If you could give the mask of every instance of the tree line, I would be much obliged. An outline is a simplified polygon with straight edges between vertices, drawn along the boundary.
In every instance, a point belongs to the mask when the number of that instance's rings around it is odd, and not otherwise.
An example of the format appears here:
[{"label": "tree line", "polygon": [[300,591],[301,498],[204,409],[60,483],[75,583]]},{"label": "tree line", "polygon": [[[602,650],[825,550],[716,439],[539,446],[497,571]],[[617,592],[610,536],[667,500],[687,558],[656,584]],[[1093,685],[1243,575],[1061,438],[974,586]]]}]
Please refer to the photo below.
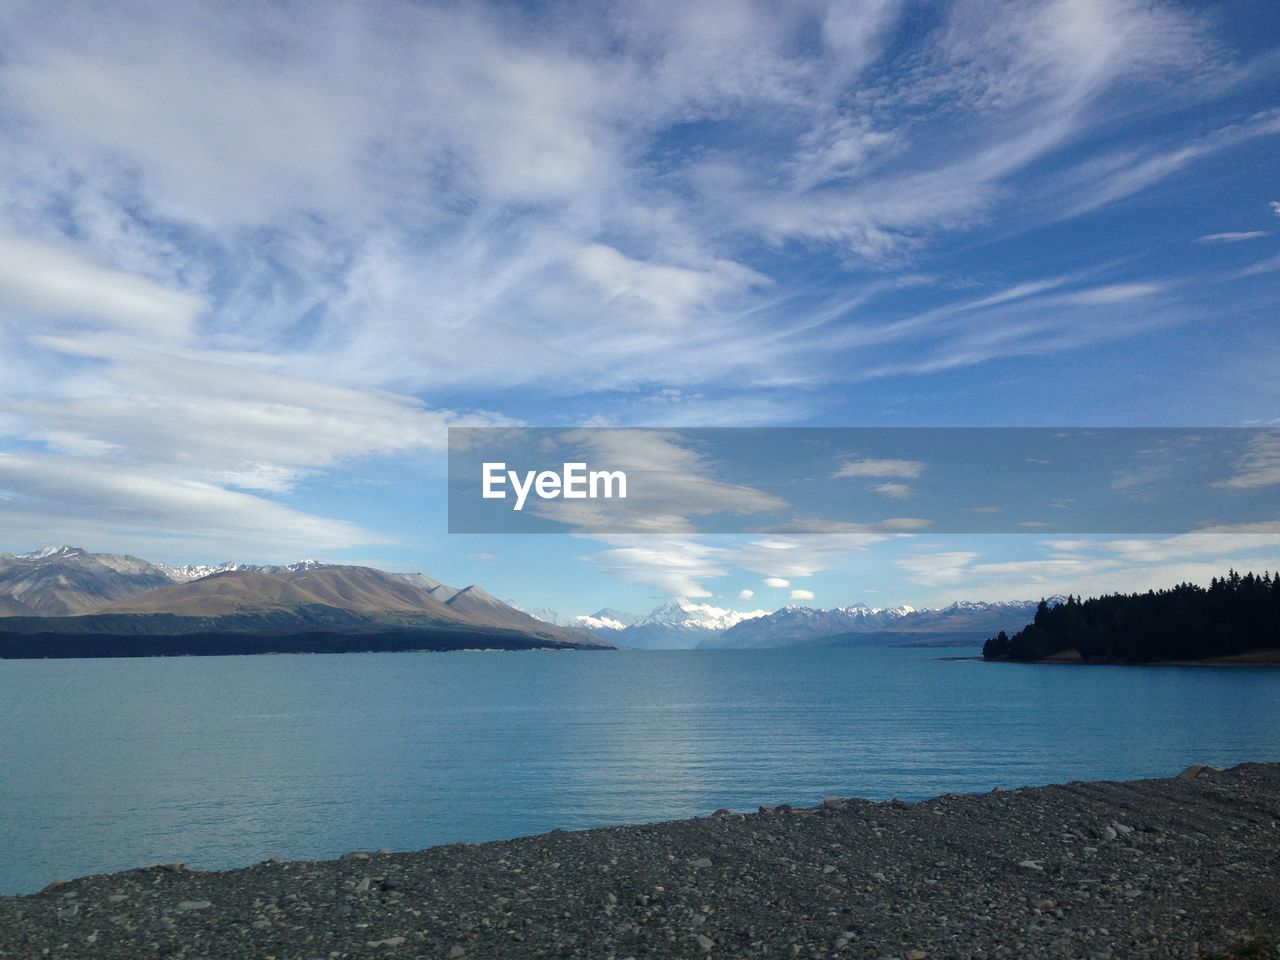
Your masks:
[{"label": "tree line", "polygon": [[1214,578],[1208,588],[1190,583],[1147,593],[1113,594],[1081,601],[1077,595],[1051,606],[1042,598],[1032,623],[1010,637],[1003,631],[985,643],[983,657],[1035,662],[1063,651],[1078,650],[1084,660],[1147,662],[1165,660],[1194,660],[1238,654],[1253,650],[1280,648],[1280,572],[1242,575],[1233,569],[1223,578]]}]

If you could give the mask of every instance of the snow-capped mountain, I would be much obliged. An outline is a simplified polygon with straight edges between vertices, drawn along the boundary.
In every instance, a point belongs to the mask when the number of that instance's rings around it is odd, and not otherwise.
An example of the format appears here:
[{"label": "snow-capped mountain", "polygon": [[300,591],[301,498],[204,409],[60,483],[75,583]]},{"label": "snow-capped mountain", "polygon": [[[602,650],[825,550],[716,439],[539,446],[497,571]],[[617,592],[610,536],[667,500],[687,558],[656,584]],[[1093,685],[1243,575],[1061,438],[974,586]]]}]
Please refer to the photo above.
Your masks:
[{"label": "snow-capped mountain", "polygon": [[[918,609],[908,606],[874,607],[861,603],[826,609],[791,604],[773,612],[764,610],[738,611],[677,597],[641,617],[606,608],[589,615],[566,616],[547,610],[538,611],[539,620],[583,628],[612,643],[638,649],[744,649],[815,645],[920,644],[938,645],[979,643],[1003,629],[1011,633],[1032,620],[1038,601],[958,601],[942,608]],[[1062,597],[1051,597],[1049,604],[1065,601]]]},{"label": "snow-capped mountain", "polygon": [[637,615],[626,613],[609,608],[603,608],[592,614],[565,614],[548,607],[524,607],[508,599],[507,604],[543,622],[568,627],[575,627],[605,634],[622,630],[639,619]]},{"label": "snow-capped mountain", "polygon": [[708,639],[703,645],[709,647],[742,648],[786,646],[820,637],[858,631],[866,632],[887,629],[916,610],[906,605],[887,608],[874,608],[861,603],[824,610],[792,604],[762,617],[728,628],[717,637]]},{"label": "snow-capped mountain", "polygon": [[621,631],[639,621],[642,617],[607,607],[601,609],[590,615],[583,615],[573,618],[574,624],[593,630]]},{"label": "snow-capped mountain", "polygon": [[0,616],[51,616],[74,615],[172,583],[162,569],[141,559],[127,555],[91,554],[81,549],[59,544],[24,554],[0,554]]},{"label": "snow-capped mountain", "polygon": [[640,620],[640,616],[606,607],[591,614],[568,615],[547,607],[525,609],[509,599],[507,603],[542,621],[562,626],[580,627],[594,632],[598,631],[606,633],[620,631]]},{"label": "snow-capped mountain", "polygon": [[[648,615],[622,627],[608,627],[610,639],[621,645],[641,649],[663,648],[670,649],[690,649],[736,625],[755,618],[767,616],[768,611],[760,610],[742,612],[677,597],[658,607]],[[593,628],[602,633],[603,629]]]},{"label": "snow-capped mountain", "polygon": [[175,566],[156,564],[157,568],[165,572],[173,583],[185,583],[218,573],[245,571],[270,573],[289,572],[296,572],[321,568],[328,565],[319,561],[308,559],[284,565],[262,565],[248,564],[229,561],[217,565],[199,564],[186,564]]},{"label": "snow-capped mountain", "polygon": [[[936,645],[979,643],[1002,630],[1013,632],[1031,622],[1039,601],[958,601],[942,608],[917,610],[907,606],[875,608],[860,604],[826,610],[790,605],[767,616],[739,624],[704,642],[703,647],[739,649],[807,645],[921,644]],[[1047,600],[1050,606],[1066,600],[1056,596]]]}]

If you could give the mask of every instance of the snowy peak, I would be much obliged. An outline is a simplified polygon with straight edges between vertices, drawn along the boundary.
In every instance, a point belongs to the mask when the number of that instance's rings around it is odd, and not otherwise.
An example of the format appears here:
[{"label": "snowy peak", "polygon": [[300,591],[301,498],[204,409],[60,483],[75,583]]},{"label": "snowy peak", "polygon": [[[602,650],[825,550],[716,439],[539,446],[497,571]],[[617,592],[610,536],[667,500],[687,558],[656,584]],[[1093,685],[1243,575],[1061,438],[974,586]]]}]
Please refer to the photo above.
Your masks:
[{"label": "snowy peak", "polygon": [[766,616],[769,611],[761,610],[743,612],[717,607],[709,604],[694,602],[686,598],[677,598],[667,602],[638,622],[635,626],[659,625],[697,631],[722,631],[746,620]]},{"label": "snowy peak", "polygon": [[[998,602],[957,601],[944,608],[918,610],[907,605],[879,608],[858,604],[825,610],[793,605],[787,606],[765,617],[741,623],[706,641],[703,646],[733,648],[778,647],[829,642],[844,645],[873,642],[950,643],[978,642],[1002,629],[1019,629],[1033,618],[1037,601]],[[1062,599],[1056,597],[1046,600],[1052,605]]]},{"label": "snowy peak", "polygon": [[165,573],[173,583],[185,583],[220,573],[232,572],[248,568],[243,565],[232,562],[228,562],[218,565],[194,564],[185,564],[177,566],[158,565],[159,569]]},{"label": "snowy peak", "polygon": [[598,613],[590,615],[582,615],[572,618],[572,623],[594,631],[621,631],[626,629],[630,624],[609,616],[603,616]]},{"label": "snowy peak", "polygon": [[47,546],[31,553],[17,555],[18,559],[37,560],[53,557],[65,556],[67,557],[84,554],[83,549],[65,545],[58,545],[54,546]]},{"label": "snowy peak", "polygon": [[266,565],[248,564],[230,561],[215,565],[201,564],[185,564],[176,566],[156,565],[175,583],[187,583],[209,576],[230,572],[293,573],[320,569],[331,565],[312,559],[307,559],[283,565]]}]

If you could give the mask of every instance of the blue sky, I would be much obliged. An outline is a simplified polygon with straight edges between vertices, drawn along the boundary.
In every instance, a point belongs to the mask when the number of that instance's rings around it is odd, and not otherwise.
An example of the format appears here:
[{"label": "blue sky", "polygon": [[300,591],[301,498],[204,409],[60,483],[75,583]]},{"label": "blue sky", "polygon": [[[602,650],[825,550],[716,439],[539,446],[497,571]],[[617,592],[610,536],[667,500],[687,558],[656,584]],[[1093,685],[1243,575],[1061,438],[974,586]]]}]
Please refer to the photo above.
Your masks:
[{"label": "blue sky", "polygon": [[1267,425],[1280,421],[1277,267],[1280,262],[1280,12],[1267,0],[1194,4],[1129,0],[928,3],[360,4],[14,3],[0,17],[0,551],[64,541],[166,561],[330,559],[425,571],[448,582],[477,582],[531,607],[644,609],[677,592],[749,607],[787,601],[910,603],[1136,587],[1207,577],[1231,564],[1280,566],[1280,540],[1262,531],[1064,544],[1035,537],[801,538],[784,550],[744,538],[461,537],[445,534],[444,435],[449,424],[570,426]]}]

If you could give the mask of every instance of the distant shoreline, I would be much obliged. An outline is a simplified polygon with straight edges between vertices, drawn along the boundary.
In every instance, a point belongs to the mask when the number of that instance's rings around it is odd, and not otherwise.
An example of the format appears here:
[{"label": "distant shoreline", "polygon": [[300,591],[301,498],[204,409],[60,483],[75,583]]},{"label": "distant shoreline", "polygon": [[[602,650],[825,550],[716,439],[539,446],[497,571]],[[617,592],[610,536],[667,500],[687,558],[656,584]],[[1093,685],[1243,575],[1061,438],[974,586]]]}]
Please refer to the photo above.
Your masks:
[{"label": "distant shoreline", "polygon": [[1224,771],[1197,765],[1170,779],[1085,782],[929,799],[918,803],[829,798],[814,808],[768,807],[746,814],[724,810],[700,819],[546,834],[481,844],[455,844],[406,853],[353,853],[336,860],[308,862],[273,860],[234,870],[206,872],[169,864],[55,883],[36,894],[0,897],[0,958],[50,955],[115,959],[197,954],[212,960],[250,956],[502,957],[506,960],[552,956],[682,957],[1083,956],[1153,957],[1269,955],[1280,940],[1280,900],[1274,889],[1275,798],[1280,789],[1280,763],[1249,763]]},{"label": "distant shoreline", "polygon": [[976,660],[991,663],[1006,663],[1087,666],[1173,666],[1246,667],[1280,667],[1280,649],[1269,649],[1196,660],[1175,660],[1131,661],[1111,659],[1083,659],[1075,650],[1036,660],[1017,660],[1006,657],[995,657],[973,656],[937,658],[945,660]]},{"label": "distant shoreline", "polygon": [[564,650],[611,650],[608,646],[575,645],[511,631],[491,630],[486,631],[419,628],[342,633],[318,631],[289,634],[263,634],[247,632],[220,632],[148,635],[91,633],[75,634],[30,633],[0,633],[0,660],[89,659],[122,659],[160,657],[426,652]]}]

